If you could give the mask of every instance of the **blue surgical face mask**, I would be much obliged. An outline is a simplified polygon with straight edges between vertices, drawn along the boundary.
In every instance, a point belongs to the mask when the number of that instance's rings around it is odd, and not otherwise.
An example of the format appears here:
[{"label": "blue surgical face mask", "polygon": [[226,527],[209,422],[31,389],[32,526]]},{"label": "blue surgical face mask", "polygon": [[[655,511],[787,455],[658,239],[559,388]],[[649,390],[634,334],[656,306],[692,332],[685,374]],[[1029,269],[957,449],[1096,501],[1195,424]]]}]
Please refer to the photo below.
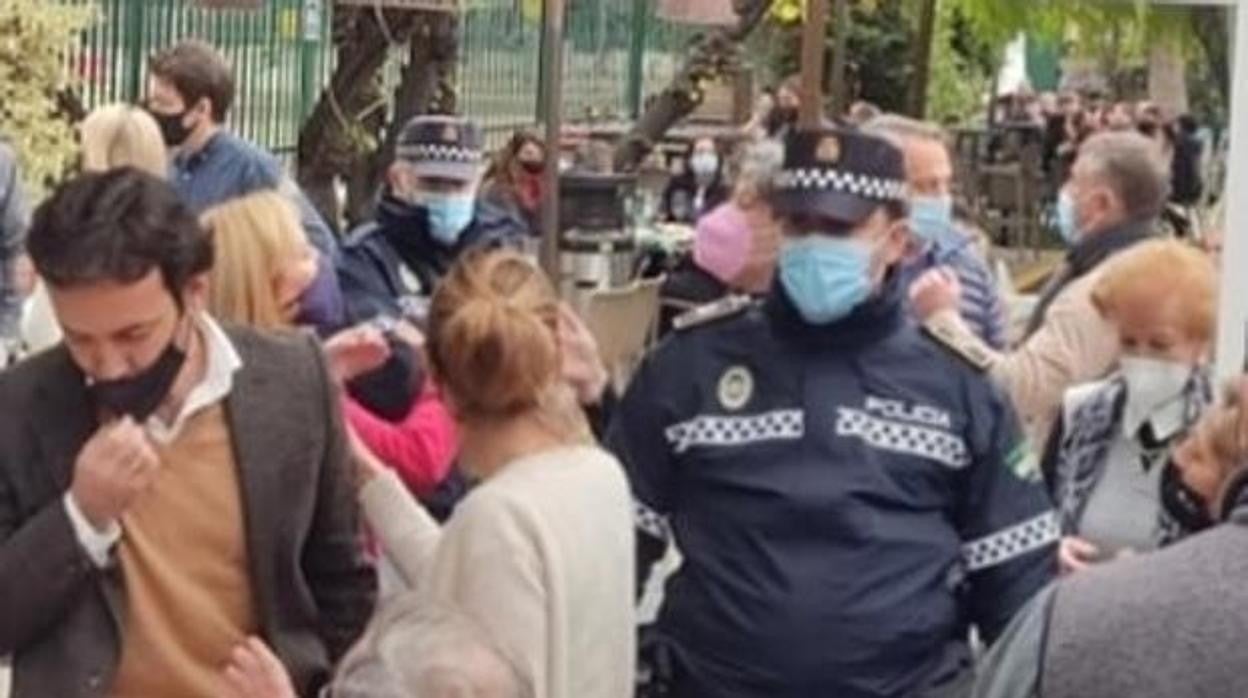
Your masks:
[{"label": "blue surgical face mask", "polygon": [[833,323],[847,316],[870,296],[873,286],[871,275],[871,247],[857,240],[834,238],[819,234],[813,234],[787,243],[781,251],[779,262],[779,275],[787,295],[807,322],[816,325]]},{"label": "blue surgical face mask", "polygon": [[427,210],[430,232],[434,239],[445,246],[450,247],[458,243],[460,237],[472,221],[475,211],[475,197],[470,194],[445,194],[423,193],[415,197],[415,203]]},{"label": "blue surgical face mask", "polygon": [[1057,222],[1059,233],[1068,246],[1074,245],[1079,237],[1079,233],[1075,203],[1070,194],[1064,188],[1059,195],[1057,203]]},{"label": "blue surgical face mask", "polygon": [[957,233],[953,223],[953,201],[951,196],[915,196],[910,199],[910,224],[913,231],[919,238],[927,242],[953,241]]}]

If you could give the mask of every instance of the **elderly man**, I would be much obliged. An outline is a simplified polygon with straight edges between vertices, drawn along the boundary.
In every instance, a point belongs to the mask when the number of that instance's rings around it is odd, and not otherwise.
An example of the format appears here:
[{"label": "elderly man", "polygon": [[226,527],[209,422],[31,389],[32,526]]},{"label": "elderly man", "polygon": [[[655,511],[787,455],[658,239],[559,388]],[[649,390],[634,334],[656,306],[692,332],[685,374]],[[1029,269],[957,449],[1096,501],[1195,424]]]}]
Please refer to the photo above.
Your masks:
[{"label": "elderly man", "polygon": [[1010,353],[999,353],[984,345],[958,316],[960,284],[947,270],[932,270],[918,280],[912,290],[912,300],[927,329],[982,361],[997,382],[1007,389],[1037,448],[1045,442],[1066,388],[1104,376],[1118,356],[1118,337],[1094,306],[1090,295],[1105,260],[1150,236],[1168,197],[1170,172],[1155,143],[1134,132],[1098,134],[1084,144],[1059,201],[1059,226],[1070,247],[1066,260],[1042,294],[1023,343]]},{"label": "elderly man", "polygon": [[939,127],[900,116],[889,114],[874,119],[864,127],[867,132],[880,134],[895,140],[902,149],[905,159],[906,178],[910,207],[911,249],[901,269],[906,285],[931,269],[947,265],[956,275],[963,291],[959,310],[963,320],[983,341],[996,350],[1004,349],[1007,341],[1005,306],[994,277],[985,261],[976,251],[973,238],[955,224],[953,216],[953,196],[954,172],[945,134]]},{"label": "elderly man", "polygon": [[1248,483],[1248,379],[1242,379],[1236,391],[1228,395],[1226,403],[1208,412],[1178,452],[1163,481],[1163,499],[1176,517],[1204,518],[1206,525],[1219,522],[1209,530],[1159,552],[1118,561],[1076,574],[1039,594],[1017,618],[981,666],[974,698],[1072,698],[1126,696],[1133,698],[1220,698],[1245,695],[1243,638],[1248,636]]}]

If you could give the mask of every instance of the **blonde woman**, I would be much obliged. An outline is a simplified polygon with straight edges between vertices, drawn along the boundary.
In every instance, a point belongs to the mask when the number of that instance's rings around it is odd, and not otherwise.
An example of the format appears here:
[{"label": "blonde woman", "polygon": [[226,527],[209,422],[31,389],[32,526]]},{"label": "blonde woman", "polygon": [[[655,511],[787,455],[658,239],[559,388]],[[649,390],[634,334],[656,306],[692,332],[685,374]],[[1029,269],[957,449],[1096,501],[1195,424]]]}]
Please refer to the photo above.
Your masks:
[{"label": "blonde woman", "polygon": [[[80,126],[82,168],[83,172],[100,172],[123,167],[134,167],[162,178],[167,176],[168,154],[157,125],[150,115],[139,108],[124,104],[113,104],[98,108],[89,114]],[[62,340],[62,332],[54,317],[47,294],[42,284],[38,284],[30,298],[22,318],[20,327],[24,355],[36,354],[57,344]]]},{"label": "blonde woman", "polygon": [[[485,630],[537,698],[631,698],[636,654],[633,602],[634,550],[630,493],[620,464],[596,445],[572,388],[566,383],[561,336],[568,319],[548,279],[530,262],[515,252],[477,250],[462,256],[435,292],[430,310],[428,352],[432,373],[444,392],[461,433],[461,465],[482,481],[460,504],[445,527],[440,527],[397,489],[391,472],[368,464],[367,454],[361,452],[366,480],[361,496],[369,522],[425,603],[459,612]],[[238,651],[227,673],[237,696],[288,698],[292,692],[254,690],[282,685],[270,652],[251,641]]]},{"label": "blonde woman", "polygon": [[[290,200],[276,191],[265,191],[236,199],[208,210],[202,219],[215,238],[216,259],[210,278],[210,313],[222,321],[268,330],[288,329],[305,323],[310,294],[331,297],[311,304],[331,307],[335,302],[334,288],[318,289],[320,259],[304,235]],[[457,439],[452,421],[436,391],[423,390],[396,423],[380,419],[356,402],[348,399],[343,409],[348,422],[368,448],[398,473],[404,484],[415,495],[428,501],[447,480],[455,454]],[[333,374],[344,383],[374,368],[388,357],[389,345],[380,331],[367,326],[342,331],[325,342]]]},{"label": "blonde woman", "polygon": [[167,176],[169,157],[158,126],[153,118],[143,109],[125,104],[111,104],[97,109],[87,116],[80,126],[82,146],[82,167],[84,171],[102,171],[127,166],[131,166],[163,178]]}]

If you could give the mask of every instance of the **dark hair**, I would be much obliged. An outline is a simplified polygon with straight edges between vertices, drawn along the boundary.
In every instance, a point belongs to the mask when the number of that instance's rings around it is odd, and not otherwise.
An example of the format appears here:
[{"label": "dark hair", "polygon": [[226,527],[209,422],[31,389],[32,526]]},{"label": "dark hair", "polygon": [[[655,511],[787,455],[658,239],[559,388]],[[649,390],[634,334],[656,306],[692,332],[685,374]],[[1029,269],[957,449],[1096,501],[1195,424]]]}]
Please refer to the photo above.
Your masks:
[{"label": "dark hair", "polygon": [[505,147],[498,152],[485,176],[487,180],[496,180],[508,184],[514,184],[511,171],[511,166],[518,158],[519,153],[526,145],[533,144],[545,151],[545,141],[534,132],[526,129],[522,129],[514,132]]},{"label": "dark hair", "polygon": [[201,99],[206,98],[212,103],[212,118],[218,122],[223,122],[227,116],[235,95],[234,79],[230,66],[222,54],[212,44],[199,40],[184,40],[151,56],[149,70],[151,74],[172,84],[183,99],[186,107],[190,108]]},{"label": "dark hair", "polygon": [[192,277],[211,270],[214,257],[212,239],[166,181],[132,167],[124,167],[100,173],[83,174],[63,184],[36,210],[28,236],[27,248],[37,271],[48,284],[57,287],[72,287],[107,282],[127,284],[139,281],[155,269],[159,269],[165,286],[180,304],[183,290]]}]

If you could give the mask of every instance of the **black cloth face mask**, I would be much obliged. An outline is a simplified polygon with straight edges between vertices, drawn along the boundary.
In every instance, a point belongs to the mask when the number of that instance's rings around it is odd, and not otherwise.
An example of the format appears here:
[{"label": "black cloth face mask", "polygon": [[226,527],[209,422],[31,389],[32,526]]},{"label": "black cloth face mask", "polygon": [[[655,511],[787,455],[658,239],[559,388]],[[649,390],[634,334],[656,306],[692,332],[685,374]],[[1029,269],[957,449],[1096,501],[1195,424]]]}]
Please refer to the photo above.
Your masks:
[{"label": "black cloth face mask", "polygon": [[107,381],[95,381],[88,386],[88,393],[96,406],[116,416],[129,416],[140,423],[147,420],[167,397],[187,359],[185,351],[177,346],[172,337],[163,352],[150,366],[131,376]]},{"label": "black cloth face mask", "polygon": [[161,132],[163,140],[168,147],[177,147],[185,143],[193,129],[185,125],[184,119],[189,111],[188,109],[172,114],[156,112],[148,108],[148,112],[156,122]]},{"label": "black cloth face mask", "polygon": [[1196,533],[1212,527],[1215,523],[1208,511],[1208,505],[1204,497],[1191,488],[1183,481],[1177,466],[1171,461],[1166,463],[1161,478],[1161,503],[1166,512],[1188,533]]}]

